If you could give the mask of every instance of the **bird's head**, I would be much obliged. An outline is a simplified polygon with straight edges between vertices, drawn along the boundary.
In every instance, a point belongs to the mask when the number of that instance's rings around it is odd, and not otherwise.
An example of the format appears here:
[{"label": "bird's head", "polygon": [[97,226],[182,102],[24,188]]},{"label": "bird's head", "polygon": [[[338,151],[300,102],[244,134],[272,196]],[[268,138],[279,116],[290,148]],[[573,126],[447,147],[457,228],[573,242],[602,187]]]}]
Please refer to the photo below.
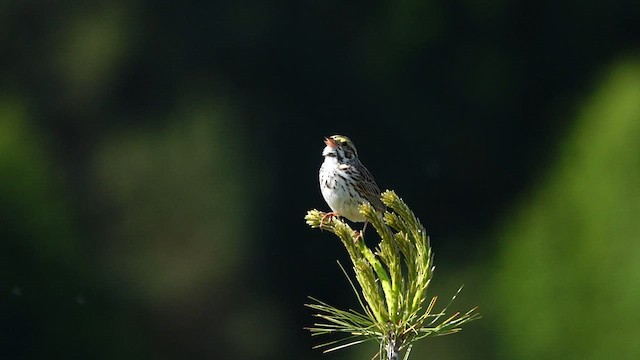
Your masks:
[{"label": "bird's head", "polygon": [[341,135],[332,135],[324,140],[326,146],[323,151],[323,157],[335,157],[339,161],[352,159],[357,157],[357,151],[352,141],[348,137]]}]

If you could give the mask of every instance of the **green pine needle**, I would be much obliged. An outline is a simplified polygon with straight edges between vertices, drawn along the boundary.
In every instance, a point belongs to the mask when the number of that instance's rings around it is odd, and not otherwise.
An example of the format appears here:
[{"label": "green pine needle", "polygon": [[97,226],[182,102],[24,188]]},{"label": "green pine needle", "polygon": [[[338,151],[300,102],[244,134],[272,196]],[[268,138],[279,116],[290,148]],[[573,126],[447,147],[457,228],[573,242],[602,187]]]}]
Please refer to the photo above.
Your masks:
[{"label": "green pine needle", "polygon": [[383,359],[397,358],[402,350],[406,354],[403,359],[407,360],[413,343],[426,337],[448,335],[461,331],[463,324],[480,318],[476,307],[462,314],[458,312],[446,317],[447,310],[462,289],[462,286],[442,310],[434,312],[438,297],[433,297],[425,307],[428,287],[433,277],[433,254],[425,229],[406,204],[392,191],[385,191],[380,198],[388,208],[384,213],[377,211],[369,204],[362,204],[359,211],[374,227],[380,239],[377,247],[372,250],[364,243],[360,233],[338,218],[325,218],[325,213],[315,210],[309,210],[305,218],[308,225],[337,234],[349,254],[357,283],[357,287],[343,266],[339,263],[358,299],[362,312],[351,309],[344,311],[310,296],[312,303],[304,305],[316,311],[314,316],[320,320],[312,326],[305,328],[313,335],[334,335],[336,339],[314,346],[328,352],[338,350],[372,340],[379,342],[381,351],[375,355]]}]

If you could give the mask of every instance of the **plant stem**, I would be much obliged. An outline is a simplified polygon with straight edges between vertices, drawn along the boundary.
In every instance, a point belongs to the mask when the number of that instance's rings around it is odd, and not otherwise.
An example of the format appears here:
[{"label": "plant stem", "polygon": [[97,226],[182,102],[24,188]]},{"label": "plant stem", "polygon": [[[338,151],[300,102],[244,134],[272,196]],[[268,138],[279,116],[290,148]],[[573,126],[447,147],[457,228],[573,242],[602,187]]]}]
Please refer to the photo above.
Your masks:
[{"label": "plant stem", "polygon": [[399,358],[399,350],[398,345],[396,341],[395,336],[392,335],[387,341],[385,345],[386,359],[384,360],[398,360]]}]

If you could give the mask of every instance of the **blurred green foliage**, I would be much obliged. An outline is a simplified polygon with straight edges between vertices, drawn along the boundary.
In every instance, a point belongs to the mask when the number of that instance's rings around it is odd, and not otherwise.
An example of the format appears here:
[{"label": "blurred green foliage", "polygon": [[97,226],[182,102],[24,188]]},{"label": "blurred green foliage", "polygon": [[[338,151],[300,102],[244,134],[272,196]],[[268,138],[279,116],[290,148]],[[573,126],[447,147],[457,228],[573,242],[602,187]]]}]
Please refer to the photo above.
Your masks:
[{"label": "blurred green foliage", "polygon": [[[428,228],[436,255],[435,294],[451,294],[464,282],[466,306],[478,305],[485,318],[459,336],[415,346],[412,357],[445,359],[480,358],[493,359],[638,357],[638,346],[633,339],[638,289],[637,245],[638,183],[638,50],[640,1],[534,2],[530,1],[273,2],[260,0],[167,2],[100,0],[92,2],[4,1],[0,7],[0,359],[119,359],[156,358],[308,359],[329,358],[310,349],[314,342],[302,328],[313,322],[303,304],[308,295],[317,295],[342,308],[352,293],[334,261],[343,251],[328,235],[311,233],[300,219],[308,208],[324,206],[316,183],[323,137],[335,133],[349,134],[381,187],[399,190]],[[329,356],[333,359],[360,359],[377,350],[373,348]]]},{"label": "blurred green foliage", "polygon": [[[58,193],[61,183],[55,177],[55,170],[51,165],[51,161],[46,152],[46,136],[38,132],[30,119],[25,104],[15,98],[4,98],[0,106],[0,177],[0,193],[2,197],[3,218],[12,220],[3,227],[7,235],[12,233],[23,236],[30,243],[26,246],[33,249],[39,257],[56,261],[63,255],[73,261],[78,257],[71,235],[72,227],[69,217],[70,215],[62,198]],[[59,240],[53,243],[49,237]]]},{"label": "blurred green foliage", "polygon": [[[88,246],[79,236],[79,226],[68,203],[63,179],[48,151],[50,147],[47,135],[39,132],[24,104],[15,98],[6,98],[0,105],[0,212],[3,224],[0,230],[0,283],[3,287],[0,302],[0,348],[3,358],[27,358],[56,357],[66,353],[78,358],[88,357],[109,358],[120,356],[141,357],[140,349],[145,348],[145,337],[140,337],[138,318],[127,306],[114,305],[105,292],[104,285],[87,255]],[[96,348],[106,349],[98,354]],[[91,300],[92,306],[84,306]]]},{"label": "blurred green foliage", "polygon": [[249,254],[248,241],[252,236],[250,229],[249,192],[245,180],[251,177],[250,169],[233,164],[243,162],[243,149],[233,140],[236,136],[225,118],[225,111],[203,101],[199,103],[195,101],[187,105],[188,109],[178,111],[180,119],[167,121],[169,125],[151,132],[131,129],[104,139],[104,145],[99,148],[94,162],[100,198],[121,210],[110,219],[108,241],[104,245],[103,254],[110,270],[135,284],[134,288],[142,291],[141,296],[154,298],[160,301],[175,301],[174,297],[182,298],[196,296],[192,291],[201,287],[223,285],[227,278],[242,265],[242,253]]},{"label": "blurred green foliage", "polygon": [[640,178],[640,62],[634,59],[613,66],[593,95],[581,110],[577,121],[560,148],[556,163],[548,173],[539,177],[535,191],[522,197],[515,213],[506,218],[501,236],[499,266],[494,274],[498,291],[496,299],[503,328],[501,346],[504,358],[533,359],[602,359],[606,358],[631,359],[640,357],[640,344],[635,336],[640,314],[637,308],[640,298]]}]

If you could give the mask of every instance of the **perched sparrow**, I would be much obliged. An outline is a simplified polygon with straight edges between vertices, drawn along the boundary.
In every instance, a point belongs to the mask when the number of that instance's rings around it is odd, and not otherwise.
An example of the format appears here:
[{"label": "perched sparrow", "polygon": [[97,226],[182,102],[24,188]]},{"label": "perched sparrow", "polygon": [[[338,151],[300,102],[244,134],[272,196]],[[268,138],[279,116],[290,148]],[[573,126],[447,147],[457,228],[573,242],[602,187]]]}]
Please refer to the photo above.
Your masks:
[{"label": "perched sparrow", "polygon": [[345,136],[339,135],[334,135],[325,139],[326,146],[323,151],[324,161],[320,167],[319,176],[321,192],[332,212],[326,214],[325,217],[342,216],[354,222],[366,222],[365,218],[359,211],[359,204],[370,203],[377,211],[384,211],[385,207],[380,198],[381,192],[373,177],[360,160],[353,142]]}]

